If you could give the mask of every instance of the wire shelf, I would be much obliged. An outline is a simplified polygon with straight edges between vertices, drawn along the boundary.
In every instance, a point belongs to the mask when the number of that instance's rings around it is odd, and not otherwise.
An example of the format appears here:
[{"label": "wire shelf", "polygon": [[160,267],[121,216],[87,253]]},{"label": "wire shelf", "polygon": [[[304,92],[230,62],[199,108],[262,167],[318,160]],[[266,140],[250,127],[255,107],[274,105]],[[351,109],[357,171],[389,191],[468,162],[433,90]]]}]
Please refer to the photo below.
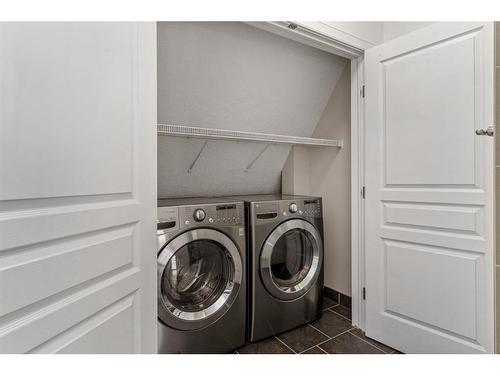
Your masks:
[{"label": "wire shelf", "polygon": [[166,124],[158,124],[157,129],[158,135],[165,136],[173,136],[212,139],[220,139],[238,141],[244,141],[277,144],[312,146],[331,147],[342,147],[343,143],[342,139],[327,139],[291,136],[261,133],[237,131],[218,129],[185,126]]}]

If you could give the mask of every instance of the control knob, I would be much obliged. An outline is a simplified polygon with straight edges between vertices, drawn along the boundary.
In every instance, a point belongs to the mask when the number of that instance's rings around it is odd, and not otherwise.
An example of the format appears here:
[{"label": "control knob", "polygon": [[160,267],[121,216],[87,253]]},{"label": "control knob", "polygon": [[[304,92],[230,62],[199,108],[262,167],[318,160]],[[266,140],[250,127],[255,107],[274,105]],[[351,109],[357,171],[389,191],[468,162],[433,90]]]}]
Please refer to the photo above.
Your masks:
[{"label": "control knob", "polygon": [[292,213],[296,213],[298,211],[298,207],[296,203],[291,203],[289,206],[289,211]]},{"label": "control knob", "polygon": [[196,209],[193,215],[194,219],[198,222],[200,222],[204,220],[206,216],[205,211],[202,209]]}]

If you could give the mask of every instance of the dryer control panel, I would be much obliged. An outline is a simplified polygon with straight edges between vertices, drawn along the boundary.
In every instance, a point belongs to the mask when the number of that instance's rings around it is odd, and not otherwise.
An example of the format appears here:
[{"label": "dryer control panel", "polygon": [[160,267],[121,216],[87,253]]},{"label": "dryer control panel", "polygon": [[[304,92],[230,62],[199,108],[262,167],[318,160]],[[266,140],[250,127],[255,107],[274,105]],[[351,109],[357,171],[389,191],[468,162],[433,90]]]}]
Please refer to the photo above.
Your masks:
[{"label": "dryer control panel", "polygon": [[254,202],[254,219],[258,221],[265,221],[274,219],[280,221],[288,218],[297,217],[318,218],[322,218],[322,205],[321,198],[312,198],[308,199],[295,199],[275,201]]}]

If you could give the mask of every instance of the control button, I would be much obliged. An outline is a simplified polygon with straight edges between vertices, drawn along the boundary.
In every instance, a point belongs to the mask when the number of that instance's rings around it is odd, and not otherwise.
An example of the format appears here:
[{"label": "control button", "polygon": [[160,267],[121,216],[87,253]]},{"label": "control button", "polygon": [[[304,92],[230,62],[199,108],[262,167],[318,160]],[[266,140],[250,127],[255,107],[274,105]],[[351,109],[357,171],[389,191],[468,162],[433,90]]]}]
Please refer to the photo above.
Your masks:
[{"label": "control button", "polygon": [[189,225],[190,223],[189,219],[188,221],[187,219],[185,222],[186,225]]},{"label": "control button", "polygon": [[213,223],[214,221],[214,219],[212,218],[210,218],[208,219],[209,223]]},{"label": "control button", "polygon": [[300,210],[299,213],[301,216],[303,213],[303,211]]},{"label": "control button", "polygon": [[204,210],[202,209],[196,209],[193,215],[194,219],[198,222],[203,221],[205,219],[206,215]]},{"label": "control button", "polygon": [[283,216],[287,216],[287,212],[285,211],[283,211]]},{"label": "control button", "polygon": [[296,213],[298,211],[298,207],[296,203],[291,203],[289,206],[289,211],[292,213]]}]

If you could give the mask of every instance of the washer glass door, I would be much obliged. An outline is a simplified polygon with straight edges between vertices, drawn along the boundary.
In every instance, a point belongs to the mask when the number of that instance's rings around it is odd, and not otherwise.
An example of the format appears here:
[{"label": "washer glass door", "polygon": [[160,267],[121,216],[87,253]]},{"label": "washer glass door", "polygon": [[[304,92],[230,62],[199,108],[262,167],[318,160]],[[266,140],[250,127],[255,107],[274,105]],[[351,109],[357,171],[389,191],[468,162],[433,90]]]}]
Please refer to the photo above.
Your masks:
[{"label": "washer glass door", "polygon": [[322,243],[320,235],[314,226],[305,220],[296,219],[285,222],[280,225],[268,236],[261,253],[261,276],[264,284],[268,290],[274,297],[285,300],[295,299],[307,292],[314,284],[321,271],[322,257]]},{"label": "washer glass door", "polygon": [[240,255],[234,243],[223,233],[210,229],[194,229],[180,235],[166,245],[159,254],[158,261],[158,283],[159,317],[164,323],[177,329],[190,330],[206,327],[222,316],[230,307],[237,295],[241,284],[242,272],[242,264]]}]

